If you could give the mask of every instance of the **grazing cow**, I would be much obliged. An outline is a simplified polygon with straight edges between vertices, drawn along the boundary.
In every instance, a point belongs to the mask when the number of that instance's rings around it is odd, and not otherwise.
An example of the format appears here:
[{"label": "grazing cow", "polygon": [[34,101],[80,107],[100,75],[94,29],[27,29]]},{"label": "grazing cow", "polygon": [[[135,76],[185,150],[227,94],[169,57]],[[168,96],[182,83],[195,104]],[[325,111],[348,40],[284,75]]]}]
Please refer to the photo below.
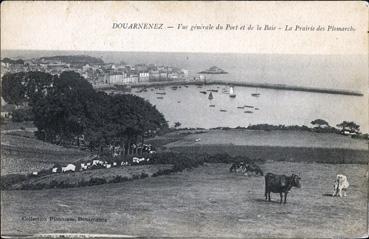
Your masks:
[{"label": "grazing cow", "polygon": [[238,172],[240,169],[241,171],[244,164],[244,162],[235,162],[235,164],[234,162],[230,168],[230,172]]},{"label": "grazing cow", "polygon": [[278,175],[270,173],[265,174],[265,200],[271,201],[270,194],[271,192],[280,194],[280,203],[282,203],[283,194],[284,192],[284,203],[286,203],[286,200],[288,192],[290,191],[292,187],[295,187],[300,188],[301,186],[300,182],[301,178],[293,173],[291,176],[282,175]]},{"label": "grazing cow", "polygon": [[145,159],[144,157],[141,158],[135,157],[132,158],[133,163],[137,163],[138,164],[146,160]]},{"label": "grazing cow", "polygon": [[244,163],[242,166],[243,172],[244,172],[246,176],[248,172],[254,172],[256,176],[257,175],[263,176],[263,172],[259,166],[253,162],[249,163]]},{"label": "grazing cow", "polygon": [[74,172],[76,170],[76,166],[73,164],[69,164],[65,167],[62,167],[62,172],[66,172],[70,171]]},{"label": "grazing cow", "polygon": [[349,183],[346,176],[341,174],[338,174],[336,177],[336,179],[334,187],[334,191],[332,195],[333,196],[337,196],[342,197],[342,193],[343,191],[343,196],[347,196],[346,192],[349,186]]},{"label": "grazing cow", "polygon": [[52,168],[52,173],[57,173],[58,169],[59,168],[56,167]]},{"label": "grazing cow", "polygon": [[88,167],[87,164],[83,163],[81,163],[80,167],[80,171],[85,170],[87,170]]}]

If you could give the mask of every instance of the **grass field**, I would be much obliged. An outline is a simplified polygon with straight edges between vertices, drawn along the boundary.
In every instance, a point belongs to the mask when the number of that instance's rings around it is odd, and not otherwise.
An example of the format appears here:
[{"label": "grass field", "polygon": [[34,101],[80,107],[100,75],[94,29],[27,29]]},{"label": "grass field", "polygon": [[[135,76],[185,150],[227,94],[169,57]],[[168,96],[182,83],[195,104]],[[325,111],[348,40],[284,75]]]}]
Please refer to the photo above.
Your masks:
[{"label": "grass field", "polygon": [[[180,131],[168,134],[168,138],[174,138],[177,140],[166,145],[169,148],[173,147],[194,146],[217,145],[253,146],[293,147],[303,147],[326,148],[340,148],[358,150],[368,150],[368,140],[354,139],[350,137],[332,133],[320,133],[305,131],[283,130],[274,130],[270,131],[258,130],[236,129],[230,129],[228,130],[214,130],[200,131],[194,134],[187,134]],[[173,137],[179,134],[177,138]],[[200,141],[195,141],[196,139],[200,139]]]},{"label": "grass field", "polygon": [[12,174],[28,174],[34,171],[39,171],[43,169],[47,169],[51,167],[56,163],[66,164],[80,160],[89,156],[89,153],[75,149],[70,149],[48,143],[32,138],[20,136],[13,132],[10,134],[1,134],[1,175]]},{"label": "grass field", "polygon": [[[25,190],[1,191],[1,235],[12,234],[57,233],[92,233],[119,234],[150,237],[236,237],[240,238],[271,237],[316,237],[359,237],[367,232],[367,180],[366,176],[368,155],[368,141],[355,139],[337,134],[323,134],[301,131],[213,130],[176,131],[145,141],[165,150],[214,154],[219,153],[227,153],[232,156],[242,155],[255,159],[262,158],[266,163],[260,165],[265,172],[272,172],[280,174],[299,174],[302,178],[302,189],[293,189],[288,197],[286,206],[278,204],[279,195],[273,194],[271,203],[264,201],[264,177],[251,177],[229,173],[229,164],[207,164],[198,168],[173,174],[124,182],[64,189]],[[55,163],[67,164],[88,157],[88,153],[73,149],[69,149],[47,143],[34,139],[29,132],[15,130],[2,135],[1,166],[2,173],[28,173],[50,167]],[[118,175],[128,178],[135,174],[144,172],[149,175],[168,166],[153,165],[136,167],[103,169],[33,178],[40,183],[48,183],[51,179],[73,184],[82,179],[87,180],[93,177],[111,179]],[[350,184],[348,197],[342,198],[331,197],[335,176],[339,173],[347,174]],[[81,216],[88,218],[104,218],[107,222],[68,221],[50,221],[49,217],[76,219]],[[22,217],[45,218],[47,221],[30,221]]]},{"label": "grass field", "polygon": [[171,141],[164,145],[165,149],[183,152],[193,152],[214,154],[221,153],[226,153],[233,156],[247,156],[251,158],[260,158],[266,160],[282,161],[301,162],[343,163],[356,163],[367,164],[369,155],[368,146],[368,140],[354,139],[350,137],[331,133],[319,133],[302,131],[284,130],[286,131],[276,130],[270,131],[254,130],[230,129],[232,130],[211,130],[193,134],[181,135],[177,132],[173,132],[169,134],[160,137]]},{"label": "grass field", "polygon": [[[250,238],[261,237],[348,237],[357,237],[366,233],[367,199],[367,188],[366,167],[358,164],[332,164],[277,162],[267,162],[261,166],[265,172],[286,173],[284,174],[298,173],[302,178],[302,189],[292,189],[285,205],[277,203],[279,196],[273,193],[271,203],[264,201],[264,177],[250,177],[229,173],[229,164],[208,164],[192,170],[187,170],[176,174],[119,183],[79,188],[63,189],[52,189],[32,191],[1,191],[2,219],[1,226],[3,235],[11,233],[22,234],[45,233],[103,233],[158,237],[169,236],[204,237],[246,237]],[[342,198],[331,197],[335,177],[337,173],[343,173],[348,176],[350,186],[348,197]],[[108,222],[88,222],[84,221],[68,222],[57,222],[49,220],[42,222],[22,220],[23,216],[45,218],[53,217],[76,218],[80,216],[105,218]]]}]

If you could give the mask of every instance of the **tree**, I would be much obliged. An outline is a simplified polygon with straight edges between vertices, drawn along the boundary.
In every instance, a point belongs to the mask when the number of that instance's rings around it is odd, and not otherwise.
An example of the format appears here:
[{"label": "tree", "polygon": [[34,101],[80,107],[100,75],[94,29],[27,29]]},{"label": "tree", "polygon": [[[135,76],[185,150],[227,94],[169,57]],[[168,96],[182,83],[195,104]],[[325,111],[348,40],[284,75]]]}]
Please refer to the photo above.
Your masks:
[{"label": "tree", "polygon": [[30,108],[24,108],[22,109],[17,109],[12,112],[11,113],[11,117],[12,121],[16,122],[31,121],[34,119],[32,111]]},{"label": "tree", "polygon": [[32,102],[36,101],[42,97],[46,96],[52,88],[54,83],[54,78],[58,76],[54,76],[50,74],[38,71],[34,71],[36,72],[27,72],[25,76],[26,92],[25,99],[31,104],[33,103]]},{"label": "tree", "polygon": [[315,119],[317,120],[313,120],[311,123],[312,125],[316,125],[316,127],[320,128],[320,129],[324,127],[329,127],[329,126],[328,122],[322,119]]},{"label": "tree", "polygon": [[157,131],[168,126],[164,117],[155,107],[147,101],[137,96],[129,95],[107,95],[106,93],[96,92],[88,82],[76,72],[63,72],[60,77],[54,76],[52,86],[47,90],[47,94],[32,98],[32,107],[35,119],[34,122],[38,129],[37,136],[51,142],[62,144],[72,143],[75,139],[78,146],[78,139],[83,136],[90,150],[97,150],[102,154],[105,146],[111,145],[120,142],[121,146],[129,152],[132,145],[137,143],[139,138],[143,144],[146,132],[153,130]]},{"label": "tree", "polygon": [[168,126],[164,117],[155,107],[147,101],[137,96],[131,95],[114,95],[108,97],[105,114],[104,118],[114,130],[115,134],[111,135],[114,139],[121,142],[121,146],[129,153],[132,145],[133,144],[137,144],[139,138],[143,145],[145,136],[147,132],[164,128],[167,128]]},{"label": "tree", "polygon": [[73,72],[64,72],[58,77],[54,77],[53,80],[52,87],[46,95],[38,98],[32,102],[33,112],[35,117],[34,122],[39,131],[42,131],[46,140],[53,142],[63,143],[65,141],[67,142],[82,135],[85,128],[88,125],[89,115],[95,115],[90,111],[94,110],[90,104],[94,102],[95,94],[96,94],[91,85],[77,73]]},{"label": "tree", "polygon": [[29,72],[9,73],[5,74],[2,79],[2,90],[4,100],[8,103],[13,104],[20,105],[25,103],[29,103],[36,100],[41,97],[45,96],[48,92],[48,90],[52,87],[53,81],[53,76],[50,74],[38,71],[34,72]]},{"label": "tree", "polygon": [[357,134],[361,133],[360,132],[360,126],[354,122],[350,121],[343,121],[342,123],[338,124],[337,123],[337,127],[342,128],[341,132],[344,133],[347,131],[350,133]]},{"label": "tree", "polygon": [[2,78],[2,96],[7,103],[19,105],[26,101],[25,95],[26,93],[26,87],[24,83],[23,84],[25,75],[24,71],[23,72],[13,74],[9,73],[5,74]]},{"label": "tree", "polygon": [[175,122],[174,125],[175,129],[176,128],[181,126],[181,123],[179,122]]}]

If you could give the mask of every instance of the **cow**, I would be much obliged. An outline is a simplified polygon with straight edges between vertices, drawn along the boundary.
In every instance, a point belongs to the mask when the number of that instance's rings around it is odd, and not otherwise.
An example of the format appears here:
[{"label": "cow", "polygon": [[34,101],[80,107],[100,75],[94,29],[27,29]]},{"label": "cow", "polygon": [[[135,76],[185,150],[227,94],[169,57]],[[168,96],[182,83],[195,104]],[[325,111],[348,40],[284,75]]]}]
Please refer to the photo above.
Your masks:
[{"label": "cow", "polygon": [[235,164],[234,162],[230,168],[230,172],[239,172],[237,171],[242,170],[244,163],[245,162],[235,162]]},{"label": "cow", "polygon": [[287,195],[293,186],[294,187],[301,188],[301,186],[300,182],[301,178],[293,173],[291,176],[282,175],[278,175],[271,173],[267,173],[265,176],[265,200],[271,201],[270,194],[271,192],[280,194],[280,203],[282,203],[283,194],[284,192],[284,205],[286,202]]},{"label": "cow", "polygon": [[93,160],[92,162],[92,166],[102,165],[105,163],[103,161],[99,160]]},{"label": "cow", "polygon": [[73,164],[69,164],[65,167],[62,167],[62,172],[67,172],[72,171],[73,173],[76,169],[76,166]]},{"label": "cow", "polygon": [[332,195],[333,197],[336,196],[342,197],[342,193],[343,191],[343,196],[347,196],[346,192],[349,186],[349,183],[347,179],[347,176],[340,174],[339,173],[336,177],[335,183],[334,186],[334,191]]},{"label": "cow", "polygon": [[253,162],[249,163],[244,163],[242,166],[243,172],[244,172],[246,176],[248,172],[254,172],[256,176],[257,175],[259,174],[259,175],[263,176],[263,172],[259,166]]},{"label": "cow", "polygon": [[88,168],[87,164],[83,163],[81,163],[80,166],[80,171],[85,170],[89,169]]}]

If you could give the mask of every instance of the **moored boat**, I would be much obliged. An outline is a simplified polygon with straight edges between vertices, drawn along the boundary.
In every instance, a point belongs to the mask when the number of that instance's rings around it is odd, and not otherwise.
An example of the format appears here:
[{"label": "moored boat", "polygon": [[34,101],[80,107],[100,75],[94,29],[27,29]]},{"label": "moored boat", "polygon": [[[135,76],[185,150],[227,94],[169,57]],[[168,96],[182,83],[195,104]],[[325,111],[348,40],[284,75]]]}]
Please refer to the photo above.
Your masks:
[{"label": "moored boat", "polygon": [[232,86],[231,86],[229,90],[229,95],[231,98],[235,98],[236,96],[236,95]]}]

